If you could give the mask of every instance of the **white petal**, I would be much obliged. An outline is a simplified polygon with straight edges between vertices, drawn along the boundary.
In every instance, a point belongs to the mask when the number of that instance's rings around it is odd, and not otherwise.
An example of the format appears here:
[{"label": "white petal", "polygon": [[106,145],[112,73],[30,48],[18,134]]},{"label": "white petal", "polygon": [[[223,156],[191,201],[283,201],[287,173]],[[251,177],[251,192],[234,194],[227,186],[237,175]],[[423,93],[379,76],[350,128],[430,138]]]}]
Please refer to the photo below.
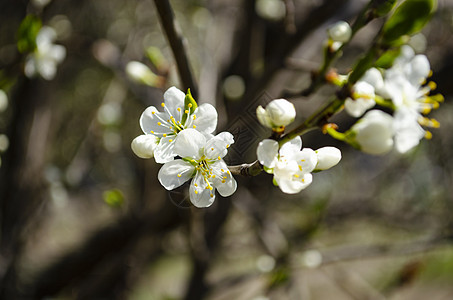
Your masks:
[{"label": "white petal", "polygon": [[233,144],[234,142],[234,137],[231,133],[227,132],[222,132],[218,134],[217,133],[216,137],[221,139],[227,143],[229,145]]},{"label": "white petal", "polygon": [[261,141],[258,146],[257,149],[257,157],[260,163],[268,168],[274,168],[277,161],[278,149],[278,142],[274,140],[268,139],[264,139],[266,140]]},{"label": "white petal", "polygon": [[36,74],[37,71],[36,68],[35,60],[32,54],[28,55],[25,63],[24,70],[25,75],[29,78],[33,78]]},{"label": "white petal", "polygon": [[408,151],[419,144],[419,141],[423,138],[425,134],[425,130],[421,127],[417,120],[419,116],[416,112],[410,110],[404,109],[400,109],[395,112],[394,120],[395,140],[395,145],[398,152],[403,153]]},{"label": "white petal", "polygon": [[140,135],[133,140],[131,144],[131,147],[133,151],[138,157],[143,158],[150,158],[154,156],[154,151],[156,148],[159,142],[157,137],[153,135]]},{"label": "white petal", "polygon": [[353,100],[349,98],[345,100],[345,109],[350,116],[355,117],[359,117],[363,115],[368,109],[373,107],[376,104],[374,100],[370,99],[361,98],[354,100]]},{"label": "white petal", "polygon": [[411,61],[409,67],[409,71],[408,78],[411,83],[418,86],[423,83],[428,76],[429,76],[430,70],[430,64],[426,56],[424,55],[416,55]]},{"label": "white petal", "polygon": [[52,45],[52,46],[49,50],[48,56],[49,55],[55,62],[59,63],[63,61],[66,55],[66,49],[64,46],[58,45]]},{"label": "white petal", "polygon": [[215,137],[214,137],[207,142],[205,147],[204,150],[204,155],[209,159],[223,158],[227,153],[228,152],[227,147],[227,143],[223,140],[219,138]]},{"label": "white petal", "polygon": [[367,71],[364,75],[360,80],[361,81],[363,81],[369,84],[374,87],[375,90],[379,90],[383,88],[384,84],[383,78],[381,73],[378,69],[374,68],[372,68],[368,70]]},{"label": "white petal", "polygon": [[184,105],[185,93],[173,86],[174,87],[171,87],[165,92],[163,96],[164,98],[164,102],[166,107],[175,118],[178,114],[177,108],[184,110]]},{"label": "white petal", "polygon": [[299,152],[302,147],[302,140],[300,136],[298,136],[294,138],[286,143],[281,147],[279,152],[280,156],[291,157],[294,153]]},{"label": "white petal", "polygon": [[164,137],[166,138],[161,138],[160,141],[158,145],[154,151],[154,156],[156,163],[165,163],[173,160],[177,155],[175,151],[174,150],[175,142],[174,137]]},{"label": "white petal", "polygon": [[312,174],[308,173],[303,175],[301,178],[296,178],[299,180],[293,180],[284,178],[280,178],[274,177],[282,192],[289,194],[294,194],[298,193],[312,183]]},{"label": "white petal", "polygon": [[172,190],[180,186],[190,179],[193,175],[195,168],[189,163],[179,159],[165,163],[159,171],[158,175],[158,179],[161,184],[168,190]]},{"label": "white petal", "polygon": [[37,65],[37,70],[41,77],[47,80],[51,80],[55,77],[57,69],[56,64],[53,60],[49,59],[43,59],[36,61]]},{"label": "white petal", "polygon": [[210,189],[207,183],[202,175],[198,171],[191,183],[189,189],[190,199],[193,205],[199,208],[203,208],[208,207],[212,205],[215,199],[215,188]]},{"label": "white petal", "polygon": [[338,164],[341,159],[341,152],[338,148],[334,147],[323,147],[321,148],[316,150],[317,160],[316,170],[325,170],[329,169]]},{"label": "white petal", "polygon": [[194,129],[186,129],[180,132],[179,132],[176,138],[174,150],[178,155],[184,158],[189,158],[198,159],[202,156],[203,148],[205,147],[206,141],[205,136],[198,131]]},{"label": "white petal", "polygon": [[308,173],[312,172],[315,168],[317,164],[317,157],[316,152],[309,148],[304,148],[304,149],[293,156],[297,163],[299,168],[298,173],[302,172],[304,173]]},{"label": "white petal", "polygon": [[371,110],[365,114],[363,118],[352,127],[352,129],[356,134],[355,138],[357,143],[360,145],[360,150],[369,154],[380,155],[387,153],[393,148],[393,117],[390,115],[379,110]]},{"label": "white petal", "polygon": [[197,130],[202,131],[209,133],[211,133],[216,129],[217,125],[217,119],[218,117],[216,109],[210,104],[206,103],[197,107],[197,108],[194,112],[196,118],[193,122],[193,125],[195,125]]},{"label": "white petal", "polygon": [[256,110],[256,112],[257,118],[260,124],[268,128],[272,128],[272,124],[269,116],[267,112],[262,106],[258,106]]},{"label": "white petal", "polygon": [[221,160],[211,165],[213,172],[216,176],[212,179],[215,187],[221,196],[226,197],[230,196],[236,191],[237,187],[237,183],[229,171],[227,166],[223,160]]},{"label": "white petal", "polygon": [[142,131],[146,134],[153,134],[162,137],[163,134],[170,134],[174,133],[167,127],[170,126],[166,121],[171,117],[165,112],[160,112],[153,106],[148,106],[142,114],[139,121]]}]

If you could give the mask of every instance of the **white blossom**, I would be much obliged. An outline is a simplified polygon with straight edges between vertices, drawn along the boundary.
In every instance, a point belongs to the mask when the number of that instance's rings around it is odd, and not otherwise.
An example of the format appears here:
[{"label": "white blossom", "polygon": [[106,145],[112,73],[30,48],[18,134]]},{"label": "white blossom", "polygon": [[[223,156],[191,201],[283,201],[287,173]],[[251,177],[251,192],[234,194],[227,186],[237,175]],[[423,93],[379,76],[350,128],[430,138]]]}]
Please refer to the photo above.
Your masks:
[{"label": "white blossom", "polygon": [[349,41],[351,37],[352,33],[351,27],[350,26],[347,22],[343,21],[338,21],[338,22],[334,24],[327,30],[329,38],[333,41],[336,42],[344,43]]},{"label": "white blossom", "polygon": [[375,106],[375,92],[383,90],[384,85],[384,81],[380,72],[375,68],[370,68],[364,75],[353,87],[352,91],[354,99],[348,98],[345,102],[345,109],[348,113],[350,115],[354,117],[359,117],[363,115],[367,110]]},{"label": "white blossom", "polygon": [[150,106],[143,112],[140,118],[140,125],[143,132],[148,135],[152,135],[160,139],[157,146],[154,150],[154,158],[157,163],[165,163],[171,161],[177,155],[174,149],[176,138],[181,131],[188,128],[192,128],[208,135],[214,131],[217,125],[217,111],[212,105],[206,103],[199,106],[193,111],[191,109],[191,104],[189,104],[189,108],[185,110],[185,94],[175,87],[170,87],[164,94],[164,101],[161,105],[165,111],[159,112],[156,107]]},{"label": "white blossom", "polygon": [[379,110],[371,110],[364,115],[350,130],[355,134],[355,141],[363,152],[376,155],[381,155],[390,151],[393,147],[393,137],[394,133],[393,128],[393,120],[392,116]]},{"label": "white blossom", "polygon": [[4,91],[0,89],[0,112],[2,112],[6,110],[8,106],[8,99],[7,95]]},{"label": "white blossom", "polygon": [[258,120],[263,126],[270,128],[278,128],[289,124],[294,121],[296,114],[294,105],[290,102],[284,99],[275,99],[268,104],[265,109],[259,105],[256,111]]},{"label": "white blossom", "polygon": [[43,78],[47,80],[51,80],[55,77],[57,69],[57,65],[62,62],[66,55],[66,48],[61,45],[55,45],[54,42],[57,36],[55,30],[52,28],[47,26],[43,26],[38,33],[36,40],[36,48],[33,53],[29,54],[26,59],[24,70],[26,76],[31,78],[38,74]]},{"label": "white blossom", "polygon": [[315,151],[315,152],[317,156],[317,166],[316,164],[315,170],[325,170],[329,169],[338,164],[341,159],[341,152],[338,148],[329,146],[327,147],[323,147],[316,150]]},{"label": "white blossom", "polygon": [[293,194],[298,193],[312,183],[312,176],[311,172],[315,169],[317,162],[317,154],[311,149],[307,148],[301,149],[302,145],[302,141],[300,137],[296,137],[283,145],[279,150],[278,142],[274,140],[266,139],[259,143],[257,150],[257,157],[261,164],[266,167],[265,170],[270,173],[274,173],[274,179],[283,193]]},{"label": "white blossom", "polygon": [[208,138],[197,130],[188,128],[182,131],[179,134],[174,147],[176,152],[183,159],[178,159],[165,163],[158,173],[158,178],[161,184],[168,190],[172,190],[180,186],[192,178],[189,189],[190,200],[195,207],[209,207],[214,202],[216,188],[221,196],[226,197],[232,195],[236,190],[237,184],[223,159],[227,152],[228,147],[234,142],[233,136],[227,132],[223,132],[211,138]]}]

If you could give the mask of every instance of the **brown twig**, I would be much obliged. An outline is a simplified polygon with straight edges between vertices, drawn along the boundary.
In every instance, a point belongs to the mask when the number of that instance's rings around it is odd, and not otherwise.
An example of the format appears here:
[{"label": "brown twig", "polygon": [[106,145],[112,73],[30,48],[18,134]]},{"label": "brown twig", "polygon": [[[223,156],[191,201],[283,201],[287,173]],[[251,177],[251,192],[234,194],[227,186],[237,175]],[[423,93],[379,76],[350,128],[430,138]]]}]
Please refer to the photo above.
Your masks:
[{"label": "brown twig", "polygon": [[179,29],[171,6],[168,0],[153,0],[157,9],[162,27],[166,35],[175,58],[181,82],[185,91],[190,88],[192,94],[196,97],[198,94],[198,88],[193,74],[191,70],[187,53],[185,46],[186,42]]}]

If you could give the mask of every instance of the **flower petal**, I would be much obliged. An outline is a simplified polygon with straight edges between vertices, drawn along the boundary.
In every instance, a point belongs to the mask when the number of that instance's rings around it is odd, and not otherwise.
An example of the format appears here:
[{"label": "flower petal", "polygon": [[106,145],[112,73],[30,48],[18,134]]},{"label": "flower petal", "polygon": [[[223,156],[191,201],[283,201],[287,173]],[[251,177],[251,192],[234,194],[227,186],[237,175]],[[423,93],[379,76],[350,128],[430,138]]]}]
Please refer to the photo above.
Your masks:
[{"label": "flower petal", "polygon": [[150,158],[154,156],[154,151],[158,145],[159,141],[157,137],[153,135],[140,135],[133,140],[131,144],[132,151],[139,157],[142,158]]},{"label": "flower petal", "polygon": [[160,112],[153,106],[148,106],[142,114],[139,121],[142,131],[146,134],[153,134],[162,137],[163,134],[169,134],[174,133],[166,126],[169,126],[165,120],[169,119],[168,113],[164,112]]},{"label": "flower petal", "polygon": [[273,127],[271,121],[271,120],[267,112],[262,106],[258,106],[256,110],[256,112],[257,118],[260,124],[268,128],[272,128]]},{"label": "flower petal", "polygon": [[294,180],[292,179],[274,177],[282,192],[289,194],[294,194],[298,193],[312,183],[312,174],[308,173]]},{"label": "flower petal", "polygon": [[419,144],[419,141],[423,138],[425,134],[425,130],[421,127],[417,120],[419,116],[416,112],[406,109],[400,109],[395,112],[394,119],[395,142],[395,146],[398,152],[403,153],[408,151]]},{"label": "flower petal", "polygon": [[166,163],[173,160],[177,155],[175,151],[174,152],[175,141],[173,136],[171,137],[167,137],[161,138],[159,143],[155,150],[154,151],[154,156],[156,163]]},{"label": "flower petal", "polygon": [[278,142],[274,140],[268,139],[264,139],[266,140],[261,141],[258,146],[257,149],[257,157],[260,163],[264,166],[268,168],[274,168],[277,161],[278,149]]},{"label": "flower petal", "polygon": [[425,55],[416,55],[411,61],[409,65],[408,64],[409,68],[407,76],[408,76],[408,79],[413,85],[418,86],[422,84],[429,75],[430,71],[430,65],[429,61]]},{"label": "flower petal", "polygon": [[165,163],[159,171],[158,175],[158,179],[161,184],[164,188],[168,190],[172,190],[182,185],[191,178],[195,169],[191,164],[182,160],[178,159]]},{"label": "flower petal", "polygon": [[315,168],[318,162],[316,152],[313,150],[309,148],[304,148],[293,156],[293,157],[297,162],[299,170],[298,173],[302,172],[304,173],[308,173],[312,172]]},{"label": "flower petal", "polygon": [[[210,104],[206,103],[197,107],[197,109],[193,112],[196,117],[193,122],[193,125],[195,125],[197,130],[202,131],[209,133],[211,133],[216,129],[217,125],[217,119],[218,117],[216,109]],[[193,118],[193,114],[189,117]]]},{"label": "flower petal", "polygon": [[190,199],[193,205],[200,208],[208,207],[212,205],[215,199],[215,188],[210,189],[205,179],[198,171],[195,176],[190,185],[189,189]]},{"label": "flower petal", "polygon": [[302,147],[302,140],[300,136],[297,136],[283,145],[280,149],[279,153],[280,155],[280,157],[285,157],[290,158],[294,153],[299,152]]},{"label": "flower petal", "polygon": [[167,90],[163,95],[165,106],[170,112],[175,118],[178,114],[177,108],[184,109],[184,105],[185,93],[173,86],[168,89]]},{"label": "flower petal", "polygon": [[179,132],[175,140],[175,145],[174,149],[175,153],[183,158],[188,158],[199,159],[202,155],[203,148],[205,147],[206,141],[205,136],[198,131],[194,129],[186,129],[180,132]]},{"label": "flower petal", "polygon": [[230,196],[236,191],[237,187],[237,183],[236,181],[229,171],[226,163],[222,160],[221,160],[211,165],[212,170],[214,175],[212,179],[215,187],[221,196],[226,197]]}]

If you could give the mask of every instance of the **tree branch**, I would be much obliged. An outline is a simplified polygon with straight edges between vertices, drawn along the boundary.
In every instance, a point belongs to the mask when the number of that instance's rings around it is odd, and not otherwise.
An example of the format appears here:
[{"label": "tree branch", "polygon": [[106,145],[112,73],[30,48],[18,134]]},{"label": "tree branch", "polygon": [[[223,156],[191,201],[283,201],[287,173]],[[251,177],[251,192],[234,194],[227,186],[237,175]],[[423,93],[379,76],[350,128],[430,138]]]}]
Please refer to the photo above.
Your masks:
[{"label": "tree branch", "polygon": [[198,88],[189,64],[189,60],[185,46],[186,42],[180,31],[179,27],[177,23],[171,6],[168,0],[153,0],[157,9],[162,27],[166,35],[171,48],[174,55],[180,78],[182,84],[185,91],[190,88],[192,94],[196,97],[198,94]]}]

